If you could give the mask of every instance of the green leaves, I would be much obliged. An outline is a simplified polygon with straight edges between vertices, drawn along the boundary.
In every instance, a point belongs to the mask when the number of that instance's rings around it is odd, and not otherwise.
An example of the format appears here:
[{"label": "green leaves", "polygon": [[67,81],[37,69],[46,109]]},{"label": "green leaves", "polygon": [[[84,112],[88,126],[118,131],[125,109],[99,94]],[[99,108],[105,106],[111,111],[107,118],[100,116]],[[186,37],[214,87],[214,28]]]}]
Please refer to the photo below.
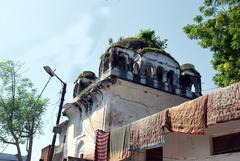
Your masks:
[{"label": "green leaves", "polygon": [[212,61],[213,67],[217,72],[213,79],[218,86],[226,86],[233,83],[240,81],[240,68],[239,66],[240,48],[240,2],[236,0],[204,0],[203,5],[199,9],[201,14],[196,16],[194,20],[196,24],[189,24],[184,27],[183,30],[187,35],[190,39],[194,39],[198,40],[199,45],[204,48],[209,48],[213,53],[213,57]]},{"label": "green leaves", "polygon": [[160,37],[155,35],[155,31],[150,29],[144,29],[146,30],[141,30],[139,34],[136,37],[136,38],[144,40],[149,46],[149,47],[154,48],[164,49],[163,50],[167,47],[167,39],[161,40],[161,38]]},{"label": "green leaves", "polygon": [[[13,142],[11,143],[17,146],[20,143],[25,143],[27,139],[32,136],[33,137],[37,132],[41,130],[42,119],[41,117],[44,113],[48,100],[46,99],[38,98],[37,90],[33,86],[32,82],[27,78],[23,78],[20,73],[21,65],[20,63],[16,63],[12,61],[8,60],[6,61],[0,61],[0,92],[1,90],[0,97],[0,142]],[[2,139],[5,138],[5,140]]]},{"label": "green leaves", "polygon": [[203,18],[201,15],[199,15],[195,17],[194,20],[195,22],[200,23],[202,22]]}]

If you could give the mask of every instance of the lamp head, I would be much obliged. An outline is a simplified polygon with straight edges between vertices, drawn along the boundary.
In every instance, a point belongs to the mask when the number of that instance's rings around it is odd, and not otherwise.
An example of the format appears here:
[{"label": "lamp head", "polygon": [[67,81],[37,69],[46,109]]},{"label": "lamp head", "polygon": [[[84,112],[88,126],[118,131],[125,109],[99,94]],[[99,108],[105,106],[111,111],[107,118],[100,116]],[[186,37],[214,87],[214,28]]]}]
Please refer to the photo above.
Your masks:
[{"label": "lamp head", "polygon": [[45,66],[43,67],[46,72],[52,77],[56,75],[55,74],[53,70],[48,66]]}]

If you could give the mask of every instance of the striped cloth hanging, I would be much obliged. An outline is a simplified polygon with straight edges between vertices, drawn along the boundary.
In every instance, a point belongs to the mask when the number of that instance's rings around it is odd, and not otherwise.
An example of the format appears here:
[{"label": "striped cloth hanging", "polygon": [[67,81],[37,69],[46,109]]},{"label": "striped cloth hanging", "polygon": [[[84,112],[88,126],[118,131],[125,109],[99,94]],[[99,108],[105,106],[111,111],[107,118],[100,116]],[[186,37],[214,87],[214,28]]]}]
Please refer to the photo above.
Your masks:
[{"label": "striped cloth hanging", "polygon": [[106,161],[108,160],[109,146],[109,134],[111,133],[100,130],[97,130],[96,136],[95,151],[94,157],[94,161]]}]

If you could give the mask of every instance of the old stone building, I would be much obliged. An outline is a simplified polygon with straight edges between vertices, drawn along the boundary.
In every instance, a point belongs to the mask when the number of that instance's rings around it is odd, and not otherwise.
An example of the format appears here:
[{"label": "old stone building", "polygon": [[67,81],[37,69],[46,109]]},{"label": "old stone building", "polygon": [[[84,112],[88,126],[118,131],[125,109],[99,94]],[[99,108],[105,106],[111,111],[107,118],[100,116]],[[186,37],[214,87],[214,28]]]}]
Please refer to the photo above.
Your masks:
[{"label": "old stone building", "polygon": [[[185,64],[181,65],[168,53],[158,48],[151,48],[145,41],[135,38],[127,38],[112,44],[102,56],[99,68],[99,74],[98,79],[93,72],[89,71],[82,72],[74,83],[73,100],[64,105],[63,115],[67,117],[67,122],[63,122],[62,131],[59,137],[60,141],[59,150],[55,150],[55,160],[94,160],[94,154],[96,158],[96,149],[97,139],[96,132],[100,130],[105,132],[109,132],[120,127],[128,127],[129,125],[139,123],[138,119],[146,118],[146,122],[150,121],[153,114],[157,114],[178,105],[201,96],[201,75],[192,64]],[[166,156],[164,160],[213,160],[211,159],[202,159],[212,155],[211,150],[208,152],[206,148],[210,149],[209,138],[216,136],[221,132],[221,128],[226,128],[225,132],[236,131],[238,121],[228,126],[229,122],[218,127],[208,128],[206,136],[190,135],[191,131],[186,134],[179,134],[177,130],[173,130],[174,126],[169,127],[169,122],[165,129],[161,135],[166,135],[164,141],[159,145],[154,143],[154,147],[149,147],[139,151],[133,151],[134,147],[130,147],[126,150],[131,152],[131,157],[125,157],[126,160],[147,161],[153,160],[150,156],[159,156],[154,160],[161,160]],[[188,117],[188,112],[195,116],[195,110],[200,108],[189,107],[189,109],[179,114],[179,118],[183,114]],[[201,116],[198,120],[202,120],[201,127],[204,124],[205,110],[202,110]],[[172,118],[170,118],[171,110],[169,110],[168,119],[173,119],[177,114],[173,112]],[[188,118],[192,124],[198,122],[192,118]],[[181,124],[180,131],[184,133],[184,125]],[[193,101],[193,106],[199,104]],[[195,134],[203,134],[202,131]],[[108,160],[117,160],[111,159],[108,155]],[[151,123],[155,123],[155,118]],[[139,130],[138,131],[144,130],[144,127]],[[172,120],[172,126],[175,120]],[[163,125],[160,129],[164,129]]]},{"label": "old stone building", "polygon": [[67,158],[68,156],[93,160],[95,143],[95,133],[97,129],[108,131],[114,128],[126,125],[136,120],[158,112],[166,108],[174,106],[186,101],[197,97],[201,95],[201,77],[193,65],[189,64],[180,65],[172,56],[164,51],[157,48],[151,48],[142,40],[134,38],[127,38],[111,45],[107,51],[102,55],[99,70],[99,75],[98,79],[92,71],[86,71],[80,74],[75,83],[73,95],[73,101],[65,104],[63,113],[68,119],[68,123],[67,128],[63,130],[60,136],[60,142],[64,143],[63,154],[63,158]]}]

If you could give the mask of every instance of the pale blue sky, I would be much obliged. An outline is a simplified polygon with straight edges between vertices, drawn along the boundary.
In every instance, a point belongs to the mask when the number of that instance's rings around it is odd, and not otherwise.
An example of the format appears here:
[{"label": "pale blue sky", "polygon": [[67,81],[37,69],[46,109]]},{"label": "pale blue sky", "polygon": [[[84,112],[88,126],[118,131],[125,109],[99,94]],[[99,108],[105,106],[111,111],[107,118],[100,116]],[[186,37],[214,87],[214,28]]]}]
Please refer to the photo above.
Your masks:
[{"label": "pale blue sky", "polygon": [[[99,56],[105,51],[108,46],[108,40],[111,36],[115,42],[121,36],[133,36],[141,29],[151,28],[155,30],[157,35],[164,39],[168,39],[168,48],[165,50],[178,60],[180,64],[187,63],[193,63],[202,76],[202,90],[216,87],[211,79],[214,74],[210,61],[212,55],[207,49],[203,49],[198,46],[196,41],[190,41],[182,31],[182,27],[188,23],[193,23],[192,19],[198,12],[198,7],[202,1],[190,0],[100,0],[20,0],[0,0],[0,59],[11,59],[17,61],[25,62],[25,76],[29,77],[40,91],[49,77],[42,68],[46,64],[55,69],[59,76],[68,83],[66,102],[72,100],[72,88],[73,82],[80,72],[84,70],[91,70],[98,74]],[[51,100],[44,118],[45,122],[44,135],[37,137],[34,141],[33,161],[39,160],[40,155],[40,149],[51,143],[51,139],[52,135],[51,131],[56,119],[57,108],[58,108],[59,93],[61,86],[57,79],[53,79],[44,93],[42,97],[49,97]],[[15,148],[10,146],[4,152],[16,153]],[[4,148],[0,147],[0,152]]]}]

